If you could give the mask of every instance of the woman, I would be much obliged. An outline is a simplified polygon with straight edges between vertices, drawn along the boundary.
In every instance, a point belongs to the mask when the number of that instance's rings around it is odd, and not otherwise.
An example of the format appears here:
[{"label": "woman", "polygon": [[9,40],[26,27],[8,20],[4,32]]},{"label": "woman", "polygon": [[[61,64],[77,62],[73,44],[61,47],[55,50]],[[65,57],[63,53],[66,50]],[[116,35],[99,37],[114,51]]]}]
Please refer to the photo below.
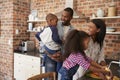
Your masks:
[{"label": "woman", "polygon": [[[104,50],[103,52],[104,39],[106,34],[106,26],[105,22],[100,19],[95,19],[91,20],[88,24],[88,29],[87,33],[91,36],[88,48],[85,52],[88,57],[89,57],[96,62],[104,66],[106,65],[104,58],[104,52],[103,54]],[[79,74],[79,71],[84,71],[79,67],[73,78],[74,78],[74,80],[76,80],[78,78],[82,77],[83,74]],[[104,78],[103,80],[105,80]]]},{"label": "woman", "polygon": [[88,49],[86,51],[86,55],[90,57],[90,58],[96,62],[100,63],[101,65],[105,65],[104,55],[103,50],[104,39],[106,34],[106,26],[105,22],[99,19],[92,19],[94,20],[90,20],[92,21],[88,23],[88,33],[91,37],[91,40],[90,40]]}]

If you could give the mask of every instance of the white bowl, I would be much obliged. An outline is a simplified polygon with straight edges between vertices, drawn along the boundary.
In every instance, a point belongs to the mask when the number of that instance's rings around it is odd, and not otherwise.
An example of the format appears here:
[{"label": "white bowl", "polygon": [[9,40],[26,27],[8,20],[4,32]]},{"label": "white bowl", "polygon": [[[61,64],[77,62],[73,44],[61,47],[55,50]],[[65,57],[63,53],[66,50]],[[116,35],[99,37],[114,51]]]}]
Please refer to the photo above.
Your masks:
[{"label": "white bowl", "polygon": [[108,28],[107,27],[106,32],[114,32],[116,30],[113,28]]}]

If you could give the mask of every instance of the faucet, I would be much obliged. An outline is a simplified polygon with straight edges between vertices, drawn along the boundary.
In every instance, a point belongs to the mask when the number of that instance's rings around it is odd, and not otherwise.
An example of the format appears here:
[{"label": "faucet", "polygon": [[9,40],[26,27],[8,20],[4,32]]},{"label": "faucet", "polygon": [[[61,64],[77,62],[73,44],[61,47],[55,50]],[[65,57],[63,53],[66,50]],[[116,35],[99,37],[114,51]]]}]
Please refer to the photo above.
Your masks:
[{"label": "faucet", "polygon": [[115,61],[111,61],[109,64],[108,68],[110,69],[110,67],[112,63],[117,64],[119,64],[120,66],[120,62]]}]

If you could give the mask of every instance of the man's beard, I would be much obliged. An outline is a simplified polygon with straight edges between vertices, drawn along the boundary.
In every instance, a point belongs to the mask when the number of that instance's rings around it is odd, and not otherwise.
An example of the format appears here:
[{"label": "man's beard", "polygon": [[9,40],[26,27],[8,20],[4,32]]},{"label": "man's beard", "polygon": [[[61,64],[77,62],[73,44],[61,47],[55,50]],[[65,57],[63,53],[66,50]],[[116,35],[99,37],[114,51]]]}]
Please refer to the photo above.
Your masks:
[{"label": "man's beard", "polygon": [[63,25],[68,26],[70,24],[68,22],[62,21],[62,23]]}]

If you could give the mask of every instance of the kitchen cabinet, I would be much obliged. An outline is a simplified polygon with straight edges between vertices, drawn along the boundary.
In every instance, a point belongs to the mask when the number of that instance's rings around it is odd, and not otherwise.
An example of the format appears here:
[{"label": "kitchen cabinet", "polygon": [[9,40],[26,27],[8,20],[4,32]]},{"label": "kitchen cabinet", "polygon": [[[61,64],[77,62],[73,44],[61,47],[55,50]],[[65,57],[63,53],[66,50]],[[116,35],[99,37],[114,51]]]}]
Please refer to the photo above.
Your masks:
[{"label": "kitchen cabinet", "polygon": [[17,80],[26,80],[30,77],[34,75],[40,74],[41,70],[40,63],[40,57],[37,57],[23,54],[18,53],[14,53],[14,78]]},{"label": "kitchen cabinet", "polygon": [[[92,19],[105,19],[103,20],[110,19],[120,19],[120,16],[114,16],[112,17],[99,17],[89,18]],[[111,34],[116,35],[120,35],[120,31],[116,32],[106,32],[106,34]]]}]

